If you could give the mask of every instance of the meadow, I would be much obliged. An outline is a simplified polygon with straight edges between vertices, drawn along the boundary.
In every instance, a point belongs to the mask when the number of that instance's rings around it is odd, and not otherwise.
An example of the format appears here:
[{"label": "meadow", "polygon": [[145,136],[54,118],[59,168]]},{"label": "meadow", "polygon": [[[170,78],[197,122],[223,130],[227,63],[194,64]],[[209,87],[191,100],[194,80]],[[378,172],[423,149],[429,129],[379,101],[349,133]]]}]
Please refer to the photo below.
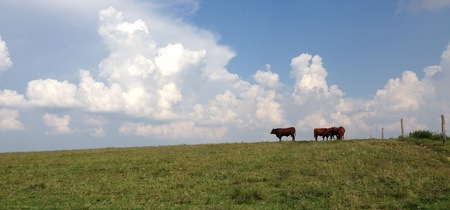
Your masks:
[{"label": "meadow", "polygon": [[0,153],[0,209],[6,209],[420,209],[447,209],[450,204],[450,146],[438,141],[426,139],[418,140],[414,139],[374,140],[366,140],[277,142],[215,144],[128,148],[113,148],[89,150],[13,153]]}]

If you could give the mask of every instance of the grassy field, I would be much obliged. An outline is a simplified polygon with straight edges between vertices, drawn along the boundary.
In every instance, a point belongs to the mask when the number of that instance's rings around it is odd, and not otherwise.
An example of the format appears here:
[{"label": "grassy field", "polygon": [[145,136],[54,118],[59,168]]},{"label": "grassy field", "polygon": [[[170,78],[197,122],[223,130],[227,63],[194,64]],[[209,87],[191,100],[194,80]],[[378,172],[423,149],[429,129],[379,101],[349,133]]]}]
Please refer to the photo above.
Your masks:
[{"label": "grassy field", "polygon": [[396,209],[416,209],[420,208],[447,209],[450,204],[450,146],[437,141],[404,139],[406,140],[354,140],[319,142],[275,142],[172,146],[132,148],[20,153],[0,153],[0,209],[182,209]]}]

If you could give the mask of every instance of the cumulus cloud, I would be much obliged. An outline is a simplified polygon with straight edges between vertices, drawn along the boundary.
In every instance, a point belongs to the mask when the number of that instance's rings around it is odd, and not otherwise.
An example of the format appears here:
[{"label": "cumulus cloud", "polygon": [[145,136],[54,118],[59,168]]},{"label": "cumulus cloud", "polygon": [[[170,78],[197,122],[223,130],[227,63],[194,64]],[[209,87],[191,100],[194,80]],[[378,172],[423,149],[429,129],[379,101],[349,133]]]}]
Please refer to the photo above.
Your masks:
[{"label": "cumulus cloud", "polygon": [[22,123],[18,120],[19,114],[18,110],[12,109],[7,109],[3,108],[5,109],[0,109],[0,131],[9,130],[20,130],[24,129],[24,127]]},{"label": "cumulus cloud", "polygon": [[169,118],[174,115],[172,112],[172,106],[183,99],[179,89],[178,88],[174,83],[169,83],[164,85],[162,89],[157,92],[160,94],[160,98],[158,102],[159,107],[162,111],[158,115],[162,118]]},{"label": "cumulus cloud", "polygon": [[101,82],[95,81],[92,77],[89,71],[80,70],[80,82],[78,86],[78,92],[77,92],[79,99],[84,105],[85,109],[89,111],[96,112],[112,112],[119,111],[123,105],[122,94],[123,96],[123,90],[121,86],[114,83],[108,86]]},{"label": "cumulus cloud", "polygon": [[242,120],[240,119],[236,109],[242,103],[231,91],[227,90],[222,94],[217,95],[214,100],[211,100],[205,108],[206,110],[203,111],[203,106],[198,105],[196,110],[200,115],[200,119],[205,119],[207,124],[230,124],[234,123],[238,124],[242,124]]},{"label": "cumulus cloud", "polygon": [[[322,58],[318,55],[312,55],[304,53],[292,59],[291,64],[291,74],[296,80],[293,92],[291,96],[294,105],[291,105],[288,112],[292,115],[290,119],[295,122],[301,131],[306,132],[310,132],[316,127],[328,127],[341,125],[352,126],[348,115],[353,111],[356,104],[351,102],[344,97],[344,92],[336,85],[329,85],[326,79],[328,73],[323,65]],[[288,118],[291,116],[285,116]]]},{"label": "cumulus cloud", "polygon": [[[214,37],[189,28],[183,34],[191,37],[195,34],[200,33],[198,39],[208,44],[200,44],[204,49],[190,50],[181,43],[168,43],[163,46],[157,45],[151,34],[146,22],[140,19],[129,21],[122,12],[112,7],[99,11],[99,27],[98,32],[109,51],[109,55],[99,63],[99,78],[95,78],[89,70],[79,70],[79,83],[75,84],[65,81],[60,81],[53,79],[37,79],[29,82],[25,96],[10,90],[2,90],[0,94],[0,104],[6,106],[27,105],[31,107],[81,108],[82,110],[94,113],[118,113],[155,120],[179,119],[193,117],[200,122],[210,119],[209,115],[202,115],[201,109],[208,110],[208,113],[217,114],[214,120],[218,122],[217,127],[229,120],[215,109],[215,100],[222,101],[221,97],[230,93],[239,95],[248,86],[247,82],[241,80],[237,75],[229,73],[224,67],[234,54],[225,47],[218,46],[215,42]],[[56,133],[68,133],[72,130],[68,126],[70,119],[69,115],[61,118],[47,114],[43,117],[46,125],[55,128]],[[234,104],[224,113],[232,113],[236,111],[238,104]],[[92,132],[97,136],[103,135],[104,129],[98,129]],[[211,101],[204,106],[196,100]],[[182,124],[190,128],[197,124]],[[56,127],[56,121],[62,126]],[[248,106],[245,110],[252,109]],[[262,118],[267,117],[257,114]]]},{"label": "cumulus cloud", "polygon": [[257,83],[258,84],[266,88],[271,89],[277,89],[281,87],[282,87],[282,85],[279,80],[279,75],[276,73],[271,71],[270,66],[268,63],[266,66],[266,70],[258,70],[253,76],[253,78]]},{"label": "cumulus cloud", "polygon": [[40,106],[45,107],[73,107],[79,105],[77,97],[77,86],[66,81],[60,82],[56,80],[52,79],[47,79],[43,80],[33,80],[28,83],[27,92],[27,97],[32,105]]},{"label": "cumulus cloud", "polygon": [[373,104],[369,104],[372,106],[376,106],[380,109],[397,112],[402,111],[417,111],[421,107],[425,105],[429,100],[434,98],[434,88],[432,84],[427,80],[419,80],[417,76],[414,72],[408,71],[403,71],[402,78],[390,79],[384,88],[385,89],[378,90],[374,99]]},{"label": "cumulus cloud", "polygon": [[[276,100],[277,93],[272,90],[281,86],[278,75],[269,70],[257,72],[254,77],[258,84],[253,85],[241,79],[238,75],[229,73],[224,67],[233,54],[223,47],[216,45],[201,44],[206,48],[194,50],[185,47],[183,43],[169,43],[162,47],[153,40],[150,27],[143,20],[128,21],[123,13],[112,7],[100,11],[100,25],[99,33],[111,51],[108,57],[100,63],[100,74],[108,83],[97,81],[92,77],[89,71],[82,70],[78,94],[82,102],[88,104],[89,110],[94,111],[122,112],[133,115],[146,117],[157,120],[192,118],[201,124],[211,123],[217,126],[225,124],[236,123],[241,126],[260,125],[260,121],[273,121],[278,124],[283,121],[281,106]],[[204,42],[216,41],[208,38]],[[273,109],[269,113],[266,109]]]},{"label": "cumulus cloud", "polygon": [[276,124],[280,124],[284,121],[283,116],[283,109],[282,111],[281,106],[276,100],[276,92],[274,91],[267,91],[265,95],[256,97],[256,107],[257,105],[256,113],[256,117],[261,120],[271,122]]},{"label": "cumulus cloud", "polygon": [[5,71],[13,65],[13,64],[10,57],[8,49],[6,45],[5,41],[3,41],[1,35],[0,38],[0,74]]},{"label": "cumulus cloud", "polygon": [[48,127],[52,128],[52,131],[46,133],[49,134],[68,134],[72,132],[73,131],[69,126],[71,119],[71,117],[67,115],[62,116],[64,117],[59,117],[59,116],[47,113],[43,116],[43,121],[44,125],[48,126]]},{"label": "cumulus cloud", "polygon": [[[150,27],[141,19],[129,21],[123,12],[116,10],[113,6],[100,11],[99,16],[100,25],[98,32],[109,50],[109,55],[99,63],[99,78],[95,78],[89,70],[79,70],[79,77],[80,81],[78,85],[72,84],[66,81],[61,82],[51,79],[31,81],[28,85],[26,97],[33,106],[63,107],[79,107],[87,111],[95,113],[120,113],[137,117],[144,117],[153,121],[191,119],[191,123],[174,124],[204,133],[204,126],[208,124],[214,125],[211,129],[224,134],[227,130],[222,127],[228,125],[239,127],[261,126],[268,122],[279,124],[284,122],[282,108],[277,99],[281,97],[275,90],[281,86],[278,74],[271,72],[269,67],[264,71],[258,71],[253,77],[258,84],[252,84],[231,73],[224,67],[234,54],[225,47],[215,44],[200,44],[206,48],[193,50],[185,47],[184,43],[168,43],[162,46],[153,39]],[[162,134],[154,131],[161,128],[168,129],[172,126],[163,126],[127,124],[121,128],[123,134],[151,135]],[[210,43],[215,41],[213,37],[202,34],[198,36],[207,38],[203,42]],[[145,132],[126,132],[132,129],[145,130]],[[200,33],[189,29],[188,33]],[[96,135],[103,133],[98,130]]]},{"label": "cumulus cloud", "polygon": [[27,101],[24,96],[13,90],[0,90],[0,106],[13,107],[22,107],[26,106],[27,102]]},{"label": "cumulus cloud", "polygon": [[158,50],[158,55],[155,59],[155,63],[160,71],[162,76],[169,76],[179,72],[185,68],[185,66],[198,64],[197,63],[205,57],[206,52],[205,50],[195,51],[191,51],[184,48],[182,44],[179,43],[175,44],[170,44],[165,47]]},{"label": "cumulus cloud", "polygon": [[302,91],[313,91],[317,93],[328,93],[328,86],[326,80],[327,72],[322,65],[322,58],[317,55],[313,56],[309,54],[302,54],[297,57],[292,59],[291,64],[292,69],[292,73],[297,80],[296,85],[296,89]]},{"label": "cumulus cloud", "polygon": [[329,87],[326,79],[328,73],[324,67],[323,68],[322,58],[318,55],[313,56],[309,54],[302,54],[297,57],[292,59],[291,64],[292,69],[291,73],[296,79],[295,89],[294,96],[297,103],[302,104],[308,101],[313,100],[317,100],[336,98],[341,98],[344,94],[335,84]]}]

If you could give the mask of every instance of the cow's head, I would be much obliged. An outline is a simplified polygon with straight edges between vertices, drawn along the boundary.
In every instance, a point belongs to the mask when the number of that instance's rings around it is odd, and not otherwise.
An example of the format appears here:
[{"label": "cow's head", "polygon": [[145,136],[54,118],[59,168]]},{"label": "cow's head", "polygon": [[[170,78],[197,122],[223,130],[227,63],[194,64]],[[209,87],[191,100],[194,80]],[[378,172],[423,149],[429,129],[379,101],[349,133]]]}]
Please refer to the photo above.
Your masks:
[{"label": "cow's head", "polygon": [[275,129],[272,129],[271,133],[269,134],[275,134]]}]

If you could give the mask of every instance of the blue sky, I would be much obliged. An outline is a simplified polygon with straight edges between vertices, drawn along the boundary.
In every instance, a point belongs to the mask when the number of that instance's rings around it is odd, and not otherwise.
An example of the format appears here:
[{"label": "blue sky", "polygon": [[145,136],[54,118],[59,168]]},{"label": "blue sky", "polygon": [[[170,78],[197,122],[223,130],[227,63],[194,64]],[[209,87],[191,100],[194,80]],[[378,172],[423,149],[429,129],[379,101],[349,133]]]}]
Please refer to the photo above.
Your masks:
[{"label": "blue sky", "polygon": [[419,129],[438,131],[440,114],[450,114],[450,95],[445,91],[450,81],[450,1],[441,0],[357,1],[204,1],[189,0],[153,1],[125,1],[111,0],[92,3],[86,0],[63,2],[52,0],[39,0],[22,1],[0,0],[0,152],[112,147],[233,142],[276,141],[276,137],[268,133],[274,127],[296,126],[298,139],[311,140],[313,127],[346,126],[348,139],[379,137],[381,128],[385,128],[385,136],[396,138],[399,134],[399,119],[404,118],[407,132]]}]

